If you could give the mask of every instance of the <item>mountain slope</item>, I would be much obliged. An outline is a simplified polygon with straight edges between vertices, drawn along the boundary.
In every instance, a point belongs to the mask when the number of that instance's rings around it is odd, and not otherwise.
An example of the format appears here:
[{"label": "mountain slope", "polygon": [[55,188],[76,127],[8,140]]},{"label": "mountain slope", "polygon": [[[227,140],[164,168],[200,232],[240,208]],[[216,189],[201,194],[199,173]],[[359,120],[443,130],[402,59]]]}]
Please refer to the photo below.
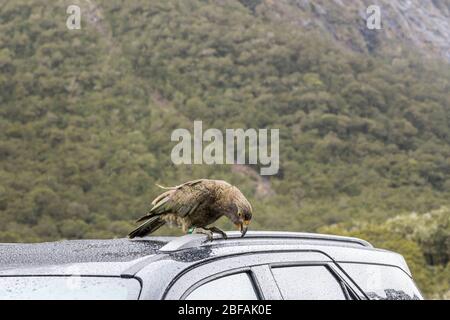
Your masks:
[{"label": "mountain slope", "polygon": [[[121,1],[111,1],[107,3],[79,2],[86,15],[82,30],[68,32],[62,20],[50,19],[65,7],[64,0],[54,4],[21,0],[2,6],[1,91],[1,119],[2,228],[6,232],[10,223],[24,223],[32,227],[44,219],[66,220],[90,226],[97,216],[122,221],[138,215],[145,210],[149,194],[157,192],[152,185],[157,179],[170,184],[202,175],[224,177],[242,185],[246,191],[256,197],[261,181],[228,166],[175,167],[170,162],[170,132],[176,128],[192,128],[193,119],[203,119],[205,128],[279,128],[281,133],[281,169],[278,175],[262,181],[272,190],[261,204],[261,228],[272,223],[266,213],[274,211],[283,217],[276,227],[286,228],[285,219],[302,229],[311,230],[316,226],[355,217],[366,216],[382,218],[394,213],[414,210],[423,211],[449,203],[449,68],[417,60],[414,54],[394,58],[371,56],[344,50],[327,39],[320,40],[317,33],[305,33],[292,30],[290,22],[278,23],[260,17],[239,2],[163,1],[135,1],[126,4]],[[52,237],[68,236],[59,228]]]},{"label": "mountain slope", "polygon": [[[289,22],[300,32],[319,31],[343,47],[360,52],[371,53],[381,53],[399,57],[405,53],[405,47],[415,50],[428,57],[441,57],[450,61],[450,0],[428,0],[418,1],[358,0],[351,1],[333,0],[294,0],[264,1],[240,0],[242,4],[248,7],[258,16],[263,16],[275,21],[284,23]],[[366,19],[372,12],[366,13],[367,8],[374,5],[380,7],[381,30],[369,30],[366,25]]]}]

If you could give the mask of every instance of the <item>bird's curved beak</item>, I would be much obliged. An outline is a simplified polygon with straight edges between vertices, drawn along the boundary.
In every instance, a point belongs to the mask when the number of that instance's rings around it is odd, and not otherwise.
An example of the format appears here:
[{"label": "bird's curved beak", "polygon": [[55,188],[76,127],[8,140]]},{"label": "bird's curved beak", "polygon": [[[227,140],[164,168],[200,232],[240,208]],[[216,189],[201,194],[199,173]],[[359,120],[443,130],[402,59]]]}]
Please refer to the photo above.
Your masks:
[{"label": "bird's curved beak", "polygon": [[250,222],[249,220],[244,220],[244,222],[240,224],[240,227],[241,237],[244,237],[248,229],[248,226]]}]

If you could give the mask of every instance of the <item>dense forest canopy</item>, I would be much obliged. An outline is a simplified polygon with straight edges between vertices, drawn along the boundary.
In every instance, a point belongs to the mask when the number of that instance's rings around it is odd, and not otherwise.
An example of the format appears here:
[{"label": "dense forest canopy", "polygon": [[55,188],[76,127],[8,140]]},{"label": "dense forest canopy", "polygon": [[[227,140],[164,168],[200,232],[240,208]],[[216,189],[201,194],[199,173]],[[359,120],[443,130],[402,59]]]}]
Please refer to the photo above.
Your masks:
[{"label": "dense forest canopy", "polygon": [[[443,296],[449,289],[450,205],[450,66],[445,61],[424,58],[417,52],[406,48],[395,54],[381,47],[370,54],[351,51],[337,45],[319,31],[304,32],[291,24],[270,19],[265,7],[255,10],[260,1],[145,0],[77,1],[14,0],[1,3],[0,11],[0,242],[30,242],[63,239],[124,237],[134,225],[133,221],[148,209],[152,198],[161,191],[154,184],[173,185],[200,177],[224,179],[238,186],[254,205],[253,229],[316,231],[357,235],[405,255],[425,293],[430,296]],[[177,128],[192,128],[194,120],[202,120],[205,128],[276,128],[280,130],[280,171],[276,176],[260,177],[255,166],[211,165],[176,166],[170,161],[172,131]],[[81,5],[82,29],[69,31],[66,26],[66,7],[74,3]],[[175,230],[164,228],[159,233],[178,234]],[[224,220],[220,223],[225,229],[233,227]],[[429,215],[441,221],[436,227]]]}]

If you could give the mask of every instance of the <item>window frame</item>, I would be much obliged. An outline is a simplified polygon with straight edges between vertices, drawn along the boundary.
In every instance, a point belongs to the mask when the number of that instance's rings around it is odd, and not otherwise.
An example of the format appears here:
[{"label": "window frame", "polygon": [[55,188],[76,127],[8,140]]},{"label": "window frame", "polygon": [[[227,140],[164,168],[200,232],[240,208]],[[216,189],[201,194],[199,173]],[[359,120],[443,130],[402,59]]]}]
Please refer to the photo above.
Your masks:
[{"label": "window frame", "polygon": [[363,295],[362,299],[367,300],[372,300],[367,294],[365,290],[359,285],[358,281],[351,276],[347,272],[342,265],[349,264],[370,265],[374,266],[378,266],[389,267],[398,269],[402,272],[411,280],[414,285],[414,286],[420,295],[421,300],[425,299],[424,298],[422,293],[416,283],[413,277],[402,268],[400,266],[391,264],[381,263],[364,262],[342,261],[338,261],[336,264],[339,269],[340,269],[342,274],[346,276],[354,286],[358,288],[358,293],[359,291]]},{"label": "window frame", "polygon": [[[334,268],[335,264],[334,262],[318,263],[307,263],[309,262],[301,263],[297,263],[293,263],[270,264],[269,267],[272,272],[272,268],[279,268],[302,267],[324,267],[330,274],[335,280],[337,284],[340,288],[345,299],[343,300],[360,300],[360,296],[356,293],[354,288],[348,284],[346,280],[337,272],[336,268]],[[280,286],[276,280],[274,275],[273,277],[275,282],[284,301],[284,299]]]},{"label": "window frame", "polygon": [[327,255],[321,251],[311,250],[306,251],[296,250],[288,251],[271,251],[251,252],[218,257],[192,265],[178,274],[175,278],[166,288],[162,298],[164,300],[184,300],[189,294],[202,285],[225,276],[243,272],[247,272],[254,287],[257,297],[261,300],[283,300],[280,290],[272,273],[271,267],[276,266],[293,266],[316,265],[325,265],[341,286],[346,299],[359,299],[363,298],[363,294],[342,274],[334,261]]},{"label": "window frame", "polygon": [[244,268],[238,269],[230,270],[230,272],[224,272],[219,275],[213,275],[202,280],[196,283],[196,285],[191,287],[182,295],[180,299],[185,300],[193,292],[204,285],[217,280],[223,278],[239,274],[247,274],[247,275],[255,293],[257,300],[261,300],[261,293],[258,287],[253,274],[251,271],[251,268]]}]

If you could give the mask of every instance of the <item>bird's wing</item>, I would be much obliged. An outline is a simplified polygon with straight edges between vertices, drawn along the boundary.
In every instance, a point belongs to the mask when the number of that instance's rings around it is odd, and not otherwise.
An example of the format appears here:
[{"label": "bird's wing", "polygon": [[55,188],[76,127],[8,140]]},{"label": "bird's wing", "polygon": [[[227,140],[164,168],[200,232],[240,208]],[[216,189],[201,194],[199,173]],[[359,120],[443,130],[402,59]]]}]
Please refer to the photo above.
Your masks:
[{"label": "bird's wing", "polygon": [[173,192],[170,191],[175,190],[182,188],[184,186],[193,186],[200,183],[205,181],[207,179],[199,179],[195,180],[189,181],[177,186],[173,187],[165,187],[157,184],[157,186],[163,189],[170,190],[168,191],[163,193],[154,199],[151,204],[154,206],[156,205],[162,200],[168,196]]},{"label": "bird's wing", "polygon": [[152,203],[154,205],[147,215],[136,221],[139,222],[150,218],[154,216],[169,213],[175,214],[181,217],[185,217],[197,209],[199,205],[207,201],[210,194],[209,190],[202,183],[205,179],[199,179],[182,184],[165,192],[156,198]]}]

